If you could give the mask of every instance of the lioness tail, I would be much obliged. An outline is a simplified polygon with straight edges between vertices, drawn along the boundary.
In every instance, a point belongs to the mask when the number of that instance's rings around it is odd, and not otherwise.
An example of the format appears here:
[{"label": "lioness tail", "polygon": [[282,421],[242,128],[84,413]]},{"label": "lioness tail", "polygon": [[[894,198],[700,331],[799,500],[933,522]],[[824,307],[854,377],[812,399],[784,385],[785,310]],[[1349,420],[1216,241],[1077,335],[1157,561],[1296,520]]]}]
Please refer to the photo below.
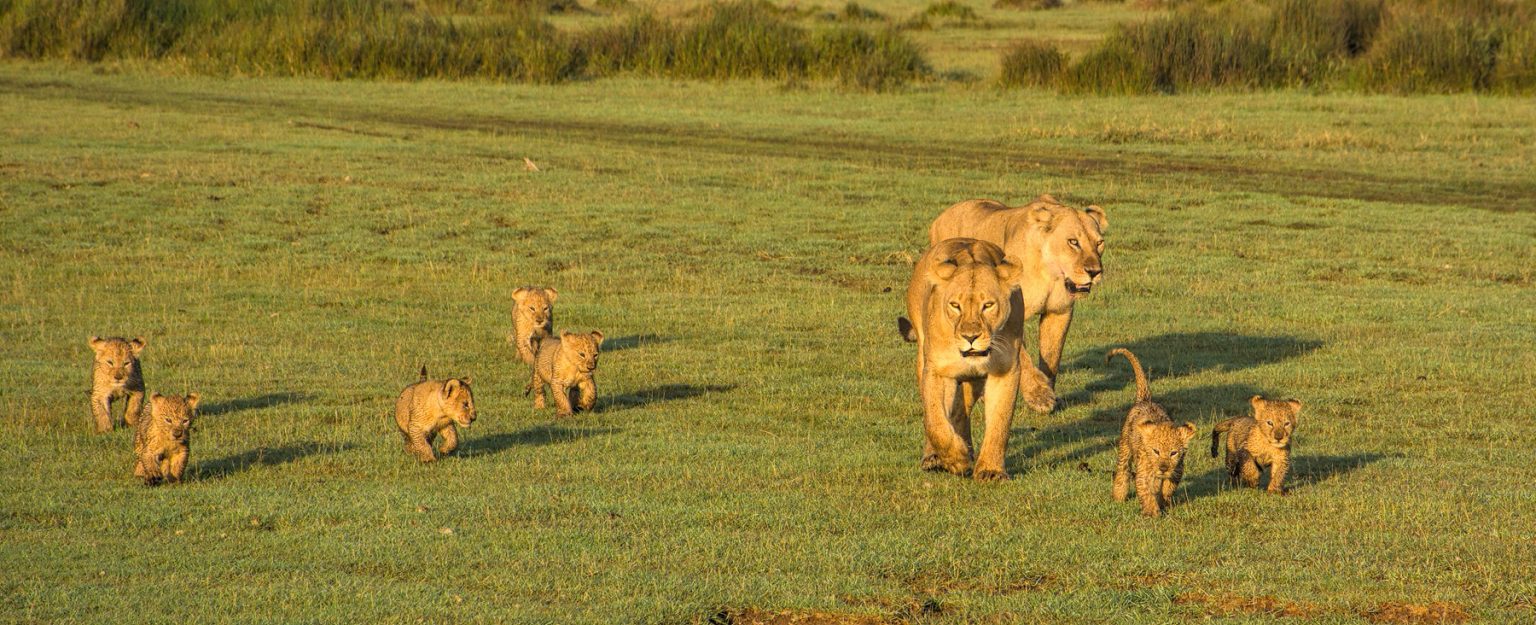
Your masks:
[{"label": "lioness tail", "polygon": [[1120,355],[1126,358],[1132,366],[1137,388],[1135,398],[1137,402],[1149,401],[1151,396],[1146,375],[1138,358],[1129,350],[1122,348],[1115,348],[1106,354],[1106,363],[1110,361],[1113,356]]}]

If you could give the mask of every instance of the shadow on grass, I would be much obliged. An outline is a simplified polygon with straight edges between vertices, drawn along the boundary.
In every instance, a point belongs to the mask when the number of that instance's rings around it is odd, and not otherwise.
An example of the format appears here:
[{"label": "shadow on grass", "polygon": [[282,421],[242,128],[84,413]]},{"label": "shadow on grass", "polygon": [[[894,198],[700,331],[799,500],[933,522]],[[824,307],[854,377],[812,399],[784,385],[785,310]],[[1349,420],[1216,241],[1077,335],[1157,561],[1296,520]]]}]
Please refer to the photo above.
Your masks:
[{"label": "shadow on grass", "polygon": [[[1327,456],[1319,455],[1293,455],[1291,466],[1284,484],[1287,491],[1293,493],[1311,489],[1319,482],[1337,476],[1341,476],[1389,456],[1373,452]],[[1270,472],[1267,468],[1263,470],[1258,488],[1252,489],[1244,487],[1229,475],[1225,465],[1225,451],[1217,458],[1209,458],[1209,432],[1204,432],[1191,443],[1190,454],[1217,465],[1192,479],[1186,477],[1180,496],[1189,500],[1218,495],[1229,491],[1250,492],[1257,495],[1269,495],[1265,490],[1269,482]]]},{"label": "shadow on grass", "polygon": [[734,389],[736,385],[707,385],[701,386],[689,384],[668,384],[647,389],[610,397],[599,397],[594,412],[598,413],[642,407],[660,402],[690,399],[708,394],[727,392]]},{"label": "shadow on grass", "polygon": [[219,459],[197,463],[192,473],[200,480],[210,480],[221,479],[247,470],[255,466],[273,466],[289,463],[309,456],[342,452],[358,447],[352,443],[328,444],[310,441],[276,447],[260,447]]},{"label": "shadow on grass", "polygon": [[[1090,471],[1112,471],[1113,453],[1124,419],[1132,405],[1133,393],[1127,390],[1123,401],[1097,409],[1086,419],[1055,424],[1034,430],[1016,427],[1009,445],[1008,467],[1054,468],[1063,465],[1079,465],[1097,454],[1108,453],[1108,459],[1086,467]],[[1227,384],[1209,385],[1163,393],[1158,391],[1157,379],[1150,381],[1154,399],[1165,408],[1176,423],[1192,421],[1200,428],[1196,440],[1191,442],[1191,454],[1208,433],[1213,422],[1209,417],[1212,413],[1223,414],[1246,409],[1248,398],[1255,394],[1262,394],[1262,390],[1247,384]]]},{"label": "shadow on grass", "polygon": [[600,348],[601,352],[606,353],[626,350],[648,345],[668,342],[672,339],[653,334],[640,334],[613,338],[604,340]]},{"label": "shadow on grass", "polygon": [[204,417],[221,415],[291,403],[299,403],[309,399],[310,395],[298,392],[280,392],[217,402],[211,402],[200,407],[198,415]]},{"label": "shadow on grass", "polygon": [[1119,359],[1107,364],[1103,355],[1115,347],[1126,347],[1142,360],[1156,398],[1158,380],[1212,370],[1232,371],[1270,364],[1305,355],[1323,346],[1323,341],[1286,336],[1253,336],[1216,332],[1163,334],[1126,344],[1113,344],[1090,347],[1063,367],[1101,370],[1102,376],[1079,390],[1063,395],[1058,399],[1067,404],[1091,401],[1097,393],[1128,388],[1134,385],[1130,367]]},{"label": "shadow on grass", "polygon": [[515,432],[494,434],[486,437],[463,438],[456,455],[467,457],[496,454],[515,447],[534,447],[558,443],[570,442],[593,436],[606,435],[621,431],[619,428],[606,427],[586,428],[573,428],[555,424],[540,424]]}]

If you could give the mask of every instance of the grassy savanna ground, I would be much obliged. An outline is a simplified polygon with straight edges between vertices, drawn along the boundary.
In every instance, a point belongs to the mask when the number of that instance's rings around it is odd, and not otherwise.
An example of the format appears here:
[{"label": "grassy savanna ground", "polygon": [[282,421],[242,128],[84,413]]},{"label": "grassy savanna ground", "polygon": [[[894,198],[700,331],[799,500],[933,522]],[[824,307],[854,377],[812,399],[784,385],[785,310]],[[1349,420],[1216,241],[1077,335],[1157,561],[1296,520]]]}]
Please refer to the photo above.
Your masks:
[{"label": "grassy savanna ground", "polygon": [[[1536,608],[1535,435],[1536,256],[1536,100],[1265,95],[1098,99],[940,89],[885,96],[782,90],[772,85],[613,80],[556,87],[202,79],[14,64],[0,67],[0,390],[0,477],[0,619],[15,622],[701,622],[724,610],[798,610],[927,622],[1259,622],[1286,612],[1297,622],[1347,623],[1412,614],[1406,603],[1481,622],[1527,622]],[[951,201],[986,196],[1018,204],[1043,191],[1109,211],[1108,280],[1078,310],[1055,414],[1018,413],[1010,449],[1011,482],[984,484],[917,470],[920,433],[910,345],[898,341],[892,322],[928,221]],[[148,489],[130,479],[130,433],[90,434],[84,394],[91,334],[145,335],[145,374],[152,391],[204,393],[189,484]],[[1113,441],[1132,395],[1124,363],[1102,364],[1105,349],[1129,345],[1150,365],[1155,395],[1202,430],[1172,513],[1156,521],[1108,498]],[[521,397],[525,374],[505,342],[510,288],[527,282],[558,286],[557,326],[607,332],[596,413],[558,421]],[[1289,498],[1230,489],[1203,448],[1210,425],[1258,392],[1305,400]],[[473,375],[480,415],[460,455],[423,467],[404,455],[390,417],[395,396],[423,362],[436,374]]]}]

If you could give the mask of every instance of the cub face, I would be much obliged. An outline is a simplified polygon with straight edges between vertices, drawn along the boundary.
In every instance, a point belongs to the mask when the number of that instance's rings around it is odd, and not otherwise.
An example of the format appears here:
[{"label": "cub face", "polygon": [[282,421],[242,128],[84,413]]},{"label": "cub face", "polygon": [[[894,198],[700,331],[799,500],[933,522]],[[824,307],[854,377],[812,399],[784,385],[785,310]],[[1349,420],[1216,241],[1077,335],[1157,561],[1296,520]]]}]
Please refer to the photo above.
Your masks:
[{"label": "cub face", "polygon": [[1020,266],[1016,259],[1004,255],[1001,249],[992,244],[980,241],[951,239],[940,243],[955,249],[932,266],[929,279],[934,288],[932,296],[943,311],[939,322],[950,326],[952,347],[965,359],[984,359],[989,357],[994,334],[1002,330],[1011,313],[1011,294]]},{"label": "cub face", "polygon": [[565,360],[576,368],[579,372],[586,373],[594,372],[598,365],[598,359],[599,349],[604,337],[602,332],[596,330],[586,333],[580,333],[562,332],[560,338],[560,348]]},{"label": "cub face", "polygon": [[512,292],[514,304],[515,317],[528,321],[531,327],[538,328],[547,328],[552,316],[552,305],[558,296],[558,292],[552,288],[530,287],[519,287]]},{"label": "cub face", "polygon": [[1036,224],[1047,232],[1046,243],[1042,251],[1046,267],[1060,278],[1069,293],[1076,297],[1088,294],[1100,280],[1103,273],[1102,257],[1105,250],[1104,230],[1107,226],[1107,218],[1102,208],[1091,205],[1083,210],[1071,209],[1057,204],[1047,197],[1041,198],[1053,206],[1036,208],[1032,215]]},{"label": "cub face", "polygon": [[94,336],[90,338],[89,343],[94,352],[94,365],[98,370],[105,371],[111,380],[118,383],[124,382],[136,373],[139,365],[138,358],[147,343],[140,336],[130,340],[115,337],[103,338]]},{"label": "cub face", "polygon": [[1156,478],[1170,479],[1186,455],[1189,441],[1196,435],[1196,425],[1188,422],[1179,427],[1169,422],[1161,422],[1144,422],[1136,425],[1141,441],[1141,446],[1137,453],[1140,457],[1139,467],[1150,467]]},{"label": "cub face", "polygon": [[455,423],[466,428],[476,419],[476,411],[470,386],[471,378],[461,378],[451,379],[444,383],[441,391],[442,397],[442,408],[445,415]]},{"label": "cub face", "polygon": [[177,439],[184,439],[194,418],[197,406],[200,400],[200,395],[194,392],[185,396],[153,394],[150,399],[150,412],[151,424],[164,429]]},{"label": "cub face", "polygon": [[1288,448],[1303,404],[1295,399],[1277,400],[1270,400],[1256,394],[1250,400],[1257,428],[1266,440],[1281,448]]}]

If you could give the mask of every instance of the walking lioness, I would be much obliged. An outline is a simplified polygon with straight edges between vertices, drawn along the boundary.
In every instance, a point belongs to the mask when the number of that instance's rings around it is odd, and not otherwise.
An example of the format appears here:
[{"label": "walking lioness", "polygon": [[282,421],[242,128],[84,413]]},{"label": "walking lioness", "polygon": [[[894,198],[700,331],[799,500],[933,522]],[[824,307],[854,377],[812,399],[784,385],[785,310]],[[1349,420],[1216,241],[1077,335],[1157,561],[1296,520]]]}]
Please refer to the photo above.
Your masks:
[{"label": "walking lioness", "polygon": [[1022,321],[1017,318],[1019,293],[1013,282],[1019,269],[1018,261],[1004,254],[999,246],[975,239],[957,238],[936,243],[916,264],[906,297],[909,318],[898,319],[898,327],[905,339],[918,343],[917,374],[924,413],[926,439],[921,466],[928,470],[942,470],[963,476],[973,469],[970,412],[975,398],[985,397],[985,437],[973,476],[979,480],[1006,479],[1005,452],[1019,379],[1017,368]]},{"label": "walking lioness", "polygon": [[1055,407],[1054,385],[1075,301],[1090,292],[1101,278],[1107,219],[1102,208],[1092,205],[1080,211],[1061,204],[1047,194],[1026,205],[1012,208],[991,200],[970,200],[948,207],[930,226],[930,244],[954,237],[970,237],[996,244],[1023,265],[1016,278],[1022,301],[1019,323],[1039,315],[1039,363],[1038,368],[1019,344],[1020,389],[1030,408],[1047,413]]}]

